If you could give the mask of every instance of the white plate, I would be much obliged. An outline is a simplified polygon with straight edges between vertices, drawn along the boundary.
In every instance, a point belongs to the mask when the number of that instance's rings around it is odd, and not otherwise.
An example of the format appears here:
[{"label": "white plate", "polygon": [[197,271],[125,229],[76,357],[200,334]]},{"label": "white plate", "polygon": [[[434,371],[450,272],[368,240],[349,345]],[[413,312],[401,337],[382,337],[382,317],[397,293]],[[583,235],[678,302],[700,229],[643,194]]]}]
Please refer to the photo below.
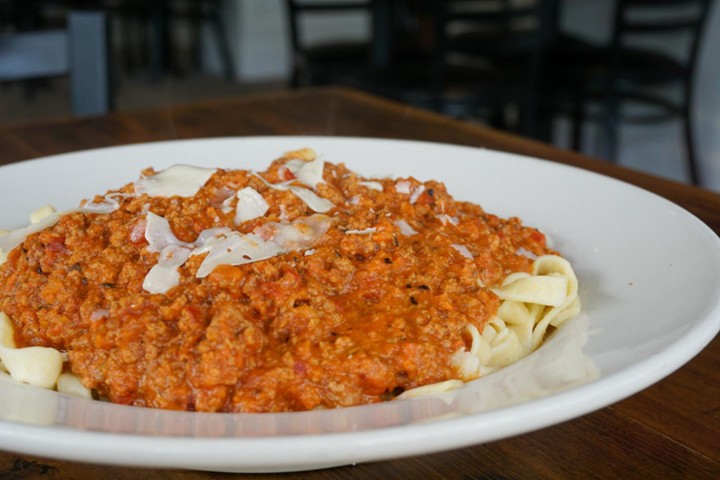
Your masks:
[{"label": "white plate", "polygon": [[84,462],[245,472],[303,470],[435,452],[499,439],[555,424],[600,408],[635,393],[671,373],[700,351],[720,329],[720,240],[709,228],[678,206],[638,188],[599,175],[545,161],[479,149],[428,143],[348,138],[299,137],[271,137],[198,140],[137,145],[59,155],[0,168],[0,228],[23,227],[31,211],[49,202],[62,209],[76,206],[78,200],[134,180],[143,167],[163,168],[177,162],[236,168],[262,168],[284,151],[309,146],[322,153],[329,162],[343,162],[363,175],[390,175],[442,180],[455,198],[479,203],[488,211],[504,216],[516,216],[546,232],[577,270],[584,311],[534,354],[511,367],[464,386],[460,391],[441,398],[427,398],[336,410],[278,414],[207,414],[134,408],[67,397],[0,378],[0,449]]}]

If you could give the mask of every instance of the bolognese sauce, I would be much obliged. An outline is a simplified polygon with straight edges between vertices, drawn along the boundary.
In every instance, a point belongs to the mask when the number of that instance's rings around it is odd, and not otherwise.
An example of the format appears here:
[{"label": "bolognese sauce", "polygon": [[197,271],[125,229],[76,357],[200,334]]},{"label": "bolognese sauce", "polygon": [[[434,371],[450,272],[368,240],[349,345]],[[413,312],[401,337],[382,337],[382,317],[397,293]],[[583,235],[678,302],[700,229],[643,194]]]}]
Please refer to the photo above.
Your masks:
[{"label": "bolognese sauce", "polygon": [[[13,319],[18,346],[49,346],[68,353],[68,367],[85,385],[113,402],[146,407],[209,412],[279,412],[351,406],[389,400],[410,389],[459,377],[451,356],[467,344],[465,329],[470,324],[481,330],[497,310],[501,300],[489,290],[513,272],[529,272],[534,257],[551,253],[543,234],[516,218],[502,219],[473,204],[452,199],[441,182],[382,178],[364,179],[341,164],[320,163],[320,177],[309,185],[299,175],[298,167],[316,160],[311,150],[291,152],[273,162],[265,172],[217,169],[192,196],[141,194],[136,183],[93,199],[96,204],[112,199],[118,207],[106,214],[83,210],[63,214],[55,224],[24,239],[0,267],[0,310]],[[258,256],[236,254],[217,246],[232,237],[255,246],[281,245]],[[256,215],[241,214],[241,202],[262,202]],[[154,238],[149,224],[166,225],[164,241]],[[151,180],[157,173],[150,169],[142,175]],[[211,238],[204,248],[197,247],[201,238]],[[175,249],[158,251],[169,241]],[[160,274],[159,286],[148,279]],[[273,240],[285,231],[283,243]]]}]

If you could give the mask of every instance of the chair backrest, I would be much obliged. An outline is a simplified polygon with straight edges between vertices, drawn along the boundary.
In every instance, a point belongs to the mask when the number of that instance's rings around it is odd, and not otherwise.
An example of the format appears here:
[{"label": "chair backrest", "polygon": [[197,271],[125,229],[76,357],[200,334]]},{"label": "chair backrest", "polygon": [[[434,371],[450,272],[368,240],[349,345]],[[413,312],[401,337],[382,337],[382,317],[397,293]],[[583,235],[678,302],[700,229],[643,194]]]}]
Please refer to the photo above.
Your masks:
[{"label": "chair backrest", "polygon": [[[448,1],[434,0],[436,23],[434,55],[434,89],[437,96],[441,96],[444,82],[444,71],[448,59],[454,52],[449,40],[452,30],[457,26],[491,33],[482,42],[486,44],[481,50],[478,55],[505,53],[516,55],[522,53],[525,57],[525,72],[523,79],[527,87],[524,89],[529,97],[533,96],[541,77],[541,70],[546,49],[554,42],[557,32],[558,10],[558,0],[452,0]],[[537,98],[526,101],[528,105],[537,103]]]},{"label": "chair backrest", "polygon": [[443,31],[438,31],[439,36],[447,33],[455,24],[463,24],[475,29],[479,28],[492,32],[509,34],[506,39],[512,43],[504,46],[506,48],[533,48],[545,45],[552,41],[557,31],[558,0],[449,0],[451,1],[436,1],[436,14],[440,15]]},{"label": "chair backrest", "polygon": [[290,37],[292,49],[294,53],[302,52],[304,49],[300,24],[301,17],[306,14],[316,13],[351,12],[349,11],[372,12],[373,0],[359,1],[352,0],[335,2],[331,1],[320,1],[286,0],[286,4],[289,21]]},{"label": "chair backrest", "polygon": [[109,40],[106,14],[99,12],[70,12],[67,29],[0,34],[0,82],[24,80],[69,75],[71,83],[72,107],[74,113],[78,115],[106,114],[112,107],[109,56]]},{"label": "chair backrest", "polygon": [[[307,42],[308,34],[302,28],[303,19],[311,17],[317,18],[335,13],[354,12],[359,12],[367,15],[375,29],[376,12],[374,0],[321,1],[305,0],[286,0],[286,5],[288,24],[292,55],[291,87],[298,87],[301,83],[302,71],[310,69],[310,63],[308,59],[308,53],[311,47]],[[384,51],[378,50],[377,55],[383,55]],[[377,53],[369,51],[374,57]],[[367,48],[374,48],[374,42],[372,46]]]},{"label": "chair backrest", "polygon": [[615,20],[612,41],[612,46],[617,50],[629,42],[633,38],[678,33],[686,33],[689,37],[689,47],[684,60],[689,75],[694,69],[697,59],[701,39],[712,2],[712,0],[618,0],[615,12]]}]

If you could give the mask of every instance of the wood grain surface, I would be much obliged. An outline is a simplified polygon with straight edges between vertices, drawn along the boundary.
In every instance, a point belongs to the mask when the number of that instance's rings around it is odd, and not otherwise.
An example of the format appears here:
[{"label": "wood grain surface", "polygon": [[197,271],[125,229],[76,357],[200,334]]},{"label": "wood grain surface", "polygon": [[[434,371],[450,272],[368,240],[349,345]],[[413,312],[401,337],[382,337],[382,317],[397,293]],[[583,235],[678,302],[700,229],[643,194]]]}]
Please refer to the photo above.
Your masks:
[{"label": "wood grain surface", "polygon": [[[623,401],[578,419],[506,440],[431,455],[295,474],[237,475],[242,478],[367,479],[412,478],[440,478],[468,480],[617,478],[622,479],[720,479],[720,337],[716,337],[696,358],[661,382]],[[605,174],[645,188],[683,206],[720,234],[720,196],[697,188],[654,177],[470,123],[461,122],[350,90],[329,88],[239,97],[157,110],[4,127],[0,129],[0,164],[79,150],[152,141],[208,137],[262,135],[337,135],[422,140],[490,148],[534,156]],[[129,479],[188,479],[235,478],[233,474],[141,469],[73,463],[0,451],[0,479],[61,479],[94,478]]]}]

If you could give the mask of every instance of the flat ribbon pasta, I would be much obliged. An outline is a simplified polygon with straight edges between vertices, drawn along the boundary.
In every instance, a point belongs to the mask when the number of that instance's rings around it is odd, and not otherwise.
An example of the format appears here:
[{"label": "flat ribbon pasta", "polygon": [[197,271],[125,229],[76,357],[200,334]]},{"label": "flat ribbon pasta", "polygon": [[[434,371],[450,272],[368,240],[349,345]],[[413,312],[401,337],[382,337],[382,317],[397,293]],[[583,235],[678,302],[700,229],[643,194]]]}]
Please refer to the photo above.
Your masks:
[{"label": "flat ribbon pasta", "polygon": [[60,392],[87,398],[91,398],[91,392],[80,381],[78,377],[69,373],[62,373],[64,360],[62,353],[53,348],[36,346],[17,348],[14,341],[14,327],[8,316],[0,311],[0,371],[7,372],[14,380],[43,388],[55,388]]},{"label": "flat ribbon pasta", "polygon": [[501,286],[489,289],[502,300],[497,313],[485,326],[481,332],[473,325],[468,325],[465,330],[469,338],[470,349],[456,352],[452,360],[463,380],[470,380],[508,365],[526,356],[539,347],[547,335],[549,327],[557,327],[580,312],[580,302],[577,294],[578,288],[577,278],[568,261],[556,255],[540,256],[535,260],[530,274],[522,272],[509,275]]}]

